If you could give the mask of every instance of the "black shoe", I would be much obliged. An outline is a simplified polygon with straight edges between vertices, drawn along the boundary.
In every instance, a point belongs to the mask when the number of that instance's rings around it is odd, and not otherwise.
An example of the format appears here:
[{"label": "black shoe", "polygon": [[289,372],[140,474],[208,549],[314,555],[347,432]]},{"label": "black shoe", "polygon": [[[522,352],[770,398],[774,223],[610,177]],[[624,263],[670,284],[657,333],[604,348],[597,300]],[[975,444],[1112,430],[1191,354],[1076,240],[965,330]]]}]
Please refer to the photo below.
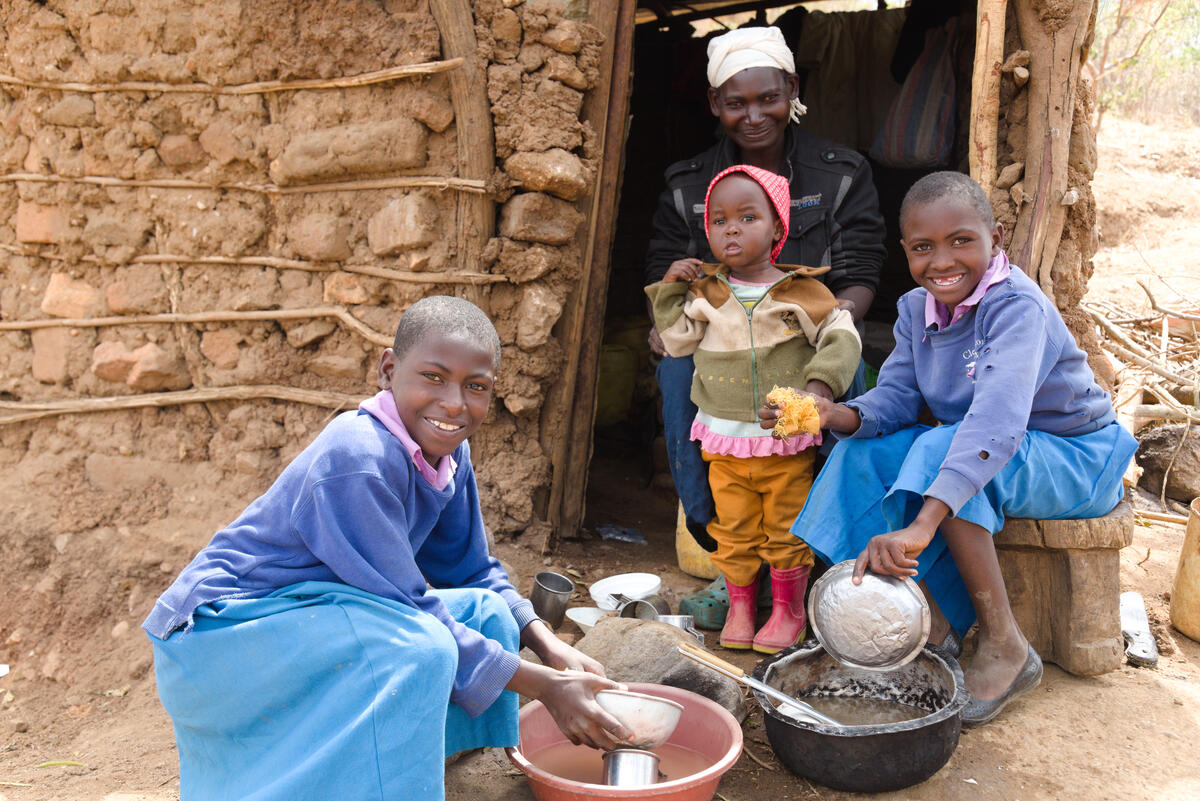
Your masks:
[{"label": "black shoe", "polygon": [[963,641],[951,626],[940,644],[930,644],[930,647],[942,654],[948,656],[957,660],[961,655],[963,648]]},{"label": "black shoe", "polygon": [[962,727],[971,727],[983,724],[995,718],[1009,702],[1037,687],[1040,683],[1043,673],[1042,660],[1029,644],[1027,658],[1023,666],[1008,688],[993,700],[982,701],[972,697],[964,708],[962,714]]}]

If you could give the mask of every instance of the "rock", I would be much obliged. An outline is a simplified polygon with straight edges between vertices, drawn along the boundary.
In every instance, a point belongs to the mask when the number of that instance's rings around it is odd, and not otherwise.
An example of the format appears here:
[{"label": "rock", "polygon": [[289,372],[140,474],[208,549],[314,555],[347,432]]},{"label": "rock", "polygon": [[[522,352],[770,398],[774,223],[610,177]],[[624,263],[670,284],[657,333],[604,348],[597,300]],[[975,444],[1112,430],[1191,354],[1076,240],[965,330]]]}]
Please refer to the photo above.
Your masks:
[{"label": "rock", "polygon": [[516,343],[522,350],[531,350],[543,344],[549,339],[552,328],[562,314],[562,304],[549,288],[538,283],[526,289],[518,307],[517,314],[518,325]]},{"label": "rock", "polygon": [[746,717],[748,708],[738,683],[679,654],[676,650],[676,643],[686,640],[694,641],[690,635],[677,628],[663,623],[626,618],[603,618],[574,647],[601,662],[608,677],[619,682],[644,682],[664,684],[696,692],[723,706],[740,721]]},{"label": "rock", "polygon": [[582,196],[589,185],[589,173],[580,158],[560,148],[554,148],[543,153],[520,152],[505,160],[504,169],[523,187],[530,190],[549,193],[566,200],[573,201]]},{"label": "rock", "polygon": [[510,242],[503,248],[499,257],[500,267],[499,271],[512,278],[514,282],[524,283],[538,279],[552,270],[557,269],[561,262],[561,256],[558,251],[539,246],[521,249]]},{"label": "rock", "polygon": [[43,312],[51,316],[61,318],[85,318],[101,314],[104,309],[104,300],[99,290],[84,281],[72,279],[64,273],[56,273],[51,276],[40,307]]},{"label": "rock", "polygon": [[95,124],[95,106],[91,98],[80,94],[74,94],[67,96],[49,108],[43,115],[43,120],[50,124],[74,127],[89,126]]},{"label": "rock", "polygon": [[306,322],[287,330],[286,335],[287,341],[292,347],[301,348],[319,341],[335,331],[338,325],[328,319],[318,319]]},{"label": "rock", "polygon": [[318,261],[333,261],[347,259],[352,253],[349,241],[351,230],[350,223],[344,218],[330,214],[314,213],[301,218],[288,226],[288,241],[302,258]]},{"label": "rock", "polygon": [[426,91],[418,91],[414,96],[412,108],[414,117],[435,132],[442,132],[454,121],[454,110],[452,105],[447,99]]},{"label": "rock", "polygon": [[583,39],[578,21],[562,20],[558,24],[544,32],[540,38],[541,42],[561,53],[570,54],[578,53],[582,47]]},{"label": "rock", "polygon": [[39,382],[49,384],[63,384],[70,378],[68,369],[71,341],[70,332],[64,328],[33,329],[30,334],[33,352],[31,366],[33,377]]},{"label": "rock", "polygon": [[115,383],[124,383],[137,362],[137,358],[124,343],[117,341],[108,341],[99,344],[93,351],[91,370],[95,375],[103,380]]},{"label": "rock", "polygon": [[379,256],[393,255],[403,250],[427,246],[433,243],[438,219],[438,208],[432,198],[420,193],[410,193],[391,201],[373,216],[368,223],[368,242],[373,253]]},{"label": "rock", "polygon": [[134,350],[132,354],[137,360],[125,382],[133,388],[142,391],[179,390],[191,386],[191,379],[184,365],[177,359],[173,358],[155,343],[150,342]]},{"label": "rock", "polygon": [[198,163],[207,159],[204,149],[193,138],[180,134],[170,134],[163,137],[157,147],[157,153],[162,162],[172,168],[184,167]]},{"label": "rock", "polygon": [[157,266],[141,265],[130,265],[122,274],[123,278],[107,286],[105,290],[105,296],[109,310],[118,315],[156,313],[165,312],[168,308],[168,293],[161,272]]},{"label": "rock", "polygon": [[510,9],[502,9],[493,15],[491,26],[493,37],[499,43],[519,43],[522,36],[522,28],[520,20],[516,13]]},{"label": "rock", "polygon": [[290,184],[323,179],[347,178],[354,175],[388,173],[423,166],[427,158],[427,133],[425,127],[412,118],[403,117],[335,127],[295,135],[288,143],[284,152],[270,164],[270,175],[278,184]]},{"label": "rock", "polygon": [[324,303],[346,304],[350,305],[366,303],[369,299],[369,295],[356,274],[339,272],[332,274],[325,279],[323,297]]},{"label": "rock", "polygon": [[227,328],[206,332],[202,335],[200,349],[202,354],[217,367],[221,369],[231,369],[236,367],[240,359],[239,345],[244,339],[243,335],[235,329]]},{"label": "rock", "polygon": [[549,77],[575,89],[583,91],[588,88],[588,81],[573,59],[568,56],[558,54],[548,59],[546,63],[546,73]]},{"label": "rock", "polygon": [[1145,489],[1157,496],[1162,492],[1164,475],[1170,463],[1170,472],[1166,476],[1166,496],[1186,504],[1200,496],[1200,434],[1193,429],[1181,448],[1180,443],[1186,429],[1185,424],[1166,424],[1140,433],[1136,458],[1138,465],[1143,468],[1142,483]]},{"label": "rock", "polygon": [[1016,162],[1007,165],[1000,171],[995,183],[995,187],[999,189],[1008,189],[1014,185],[1022,176],[1024,169],[1024,162]]},{"label": "rock", "polygon": [[16,236],[18,241],[32,243],[56,243],[64,240],[69,224],[66,216],[58,207],[41,205],[30,201],[19,200],[15,220]]},{"label": "rock", "polygon": [[252,146],[238,138],[234,130],[228,123],[218,120],[205,129],[199,136],[199,145],[207,153],[223,165],[239,160],[243,161],[248,160],[252,153]]},{"label": "rock", "polygon": [[249,475],[263,475],[271,470],[276,460],[270,452],[258,450],[239,452],[235,457],[235,468],[237,472]]},{"label": "rock", "polygon": [[363,379],[363,367],[362,358],[329,354],[321,354],[305,363],[305,371],[325,377]]},{"label": "rock", "polygon": [[143,215],[124,211],[117,211],[98,213],[89,219],[82,236],[84,241],[95,250],[107,246],[129,246],[135,248],[141,246],[152,227],[150,220]]},{"label": "rock", "polygon": [[568,203],[545,194],[533,192],[516,195],[504,205],[499,228],[501,235],[514,239],[552,245],[563,245],[570,242],[583,219],[582,215]]},{"label": "rock", "polygon": [[110,632],[110,636],[115,639],[118,639],[126,635],[130,629],[130,624],[126,621],[120,621],[111,628]]}]

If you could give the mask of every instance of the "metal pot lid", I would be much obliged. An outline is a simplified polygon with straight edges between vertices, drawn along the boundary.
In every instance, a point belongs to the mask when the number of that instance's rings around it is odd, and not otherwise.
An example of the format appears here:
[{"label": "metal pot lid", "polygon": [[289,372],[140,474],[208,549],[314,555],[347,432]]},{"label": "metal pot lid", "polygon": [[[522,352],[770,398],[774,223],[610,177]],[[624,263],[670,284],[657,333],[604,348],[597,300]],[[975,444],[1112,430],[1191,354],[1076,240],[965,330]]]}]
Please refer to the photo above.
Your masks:
[{"label": "metal pot lid", "polygon": [[828,653],[845,665],[871,670],[888,670],[906,664],[920,653],[928,638],[931,625],[931,612],[924,596],[914,580],[866,572],[859,586],[852,583],[854,560],[847,560],[831,567],[812,587],[808,599],[808,620],[814,634]]}]

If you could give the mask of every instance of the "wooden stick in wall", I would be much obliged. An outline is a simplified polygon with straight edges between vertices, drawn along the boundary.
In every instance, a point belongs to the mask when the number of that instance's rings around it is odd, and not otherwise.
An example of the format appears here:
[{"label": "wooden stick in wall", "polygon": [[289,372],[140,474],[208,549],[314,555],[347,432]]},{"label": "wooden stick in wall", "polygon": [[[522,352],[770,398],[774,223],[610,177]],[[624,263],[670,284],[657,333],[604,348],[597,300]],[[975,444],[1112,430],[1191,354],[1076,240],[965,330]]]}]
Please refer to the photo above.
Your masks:
[{"label": "wooden stick in wall", "polygon": [[9,414],[0,414],[0,425],[10,424],[68,414],[89,413],[151,407],[165,407],[192,403],[268,399],[308,404],[336,410],[354,408],[361,400],[360,396],[275,385],[240,385],[113,397],[77,399],[46,402],[22,402],[0,401],[0,409],[13,412]]},{"label": "wooden stick in wall", "polygon": [[481,179],[467,179],[448,176],[399,176],[283,186],[268,184],[252,184],[244,183],[212,184],[186,179],[124,179],[106,176],[85,176],[73,177],[32,173],[9,173],[0,175],[0,183],[19,182],[43,183],[86,184],[109,187],[123,187],[181,189],[196,191],[214,191],[221,190],[244,191],[277,196],[342,191],[421,187],[481,194],[486,193],[486,182]]},{"label": "wooden stick in wall", "polygon": [[42,89],[88,93],[129,92],[180,93],[223,95],[245,95],[287,91],[357,87],[456,70],[465,60],[459,57],[445,60],[398,66],[336,79],[320,79],[276,80],[226,86],[200,83],[178,84],[163,82],[123,82],[100,84],[73,82],[32,81],[12,76],[0,74],[0,84]]},{"label": "wooden stick in wall", "polygon": [[978,0],[977,7],[976,36],[972,82],[972,109],[969,138],[969,157],[970,173],[989,196],[995,184],[997,171],[999,96],[1005,29],[1006,0]]},{"label": "wooden stick in wall", "polygon": [[55,318],[35,320],[0,321],[0,331],[67,327],[76,328],[169,323],[272,321],[328,317],[335,318],[373,344],[389,348],[393,343],[393,337],[382,334],[363,323],[341,307],[330,306],[293,309],[281,309],[250,311],[214,311],[101,317],[97,318]]}]

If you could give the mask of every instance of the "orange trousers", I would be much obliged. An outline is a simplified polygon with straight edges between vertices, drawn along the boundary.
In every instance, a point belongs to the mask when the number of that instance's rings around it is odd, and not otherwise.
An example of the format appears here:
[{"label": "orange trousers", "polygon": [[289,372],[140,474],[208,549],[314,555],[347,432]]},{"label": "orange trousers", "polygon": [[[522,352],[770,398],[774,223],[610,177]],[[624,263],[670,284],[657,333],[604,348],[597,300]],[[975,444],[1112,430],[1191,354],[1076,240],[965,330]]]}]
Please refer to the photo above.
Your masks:
[{"label": "orange trousers", "polygon": [[701,452],[709,467],[709,480],[717,515],[708,526],[708,533],[717,541],[717,549],[711,556],[713,562],[729,582],[743,587],[755,581],[763,561],[780,570],[814,563],[813,552],[789,531],[803,506],[812,485],[815,449],[807,449],[793,456],[771,456],[744,458]]}]

